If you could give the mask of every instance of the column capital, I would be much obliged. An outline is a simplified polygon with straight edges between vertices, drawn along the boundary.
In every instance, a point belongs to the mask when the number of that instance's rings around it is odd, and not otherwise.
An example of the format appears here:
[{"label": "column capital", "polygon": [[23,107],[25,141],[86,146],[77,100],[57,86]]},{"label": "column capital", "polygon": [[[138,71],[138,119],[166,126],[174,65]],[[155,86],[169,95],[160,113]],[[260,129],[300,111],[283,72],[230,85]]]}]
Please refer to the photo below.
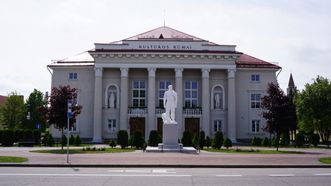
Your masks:
[{"label": "column capital", "polygon": [[148,76],[151,77],[155,77],[156,75],[156,68],[149,68],[147,69],[148,71]]},{"label": "column capital", "polygon": [[182,68],[175,68],[176,77],[182,77],[182,73],[184,69]]},{"label": "column capital", "polygon": [[102,77],[103,73],[103,68],[101,67],[96,67],[94,68],[95,72],[95,76],[98,77]]},{"label": "column capital", "polygon": [[235,76],[236,69],[227,69],[228,74],[228,78],[234,78]]},{"label": "column capital", "polygon": [[209,78],[209,74],[210,70],[209,68],[203,68],[202,70],[201,68],[202,76],[202,77],[207,78]]},{"label": "column capital", "polygon": [[121,77],[128,77],[128,73],[129,69],[127,68],[120,68],[121,73]]}]

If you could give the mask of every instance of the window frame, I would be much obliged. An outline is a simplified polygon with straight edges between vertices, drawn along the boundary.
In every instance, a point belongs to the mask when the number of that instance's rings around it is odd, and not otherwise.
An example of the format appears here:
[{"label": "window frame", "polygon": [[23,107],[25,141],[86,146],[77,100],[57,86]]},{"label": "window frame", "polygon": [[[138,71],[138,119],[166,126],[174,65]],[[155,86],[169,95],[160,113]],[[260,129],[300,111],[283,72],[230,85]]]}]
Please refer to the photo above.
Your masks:
[{"label": "window frame", "polygon": [[260,78],[260,74],[251,74],[251,82],[257,83],[260,82],[261,76]]},{"label": "window frame", "polygon": [[[260,93],[251,93],[250,96],[250,108],[253,109],[260,109],[261,107],[261,98],[262,94]],[[258,98],[259,95],[259,100]]]},{"label": "window frame", "polygon": [[[132,83],[132,107],[135,108],[146,108],[146,99],[147,95],[146,82],[145,80],[133,80]],[[137,82],[138,83],[138,87],[135,87],[135,83]],[[142,89],[142,84],[144,84],[144,86]],[[142,92],[144,92],[144,94],[142,97]],[[136,105],[135,106],[135,101],[138,104]],[[135,93],[137,93],[137,96],[135,96]],[[135,92],[136,91],[138,92]]]},{"label": "window frame", "polygon": [[255,119],[253,120],[251,120],[251,125],[250,129],[251,128],[250,132],[253,133],[261,133],[261,120]]},{"label": "window frame", "polygon": [[[184,104],[185,108],[198,108],[199,106],[199,84],[197,80],[186,80],[184,83]],[[196,83],[196,89],[194,88],[193,87],[193,83]],[[186,83],[190,83],[189,88],[187,88]],[[193,97],[193,93],[196,93],[196,97],[194,99]],[[194,107],[193,103],[195,100],[196,104]],[[187,91],[190,95],[188,98],[187,95]],[[187,106],[187,102],[189,103]]]},{"label": "window frame", "polygon": [[117,120],[113,118],[111,118],[107,120],[107,128],[109,133],[116,133],[117,131]]},{"label": "window frame", "polygon": [[69,72],[68,77],[69,80],[78,80],[78,73],[76,72]]}]

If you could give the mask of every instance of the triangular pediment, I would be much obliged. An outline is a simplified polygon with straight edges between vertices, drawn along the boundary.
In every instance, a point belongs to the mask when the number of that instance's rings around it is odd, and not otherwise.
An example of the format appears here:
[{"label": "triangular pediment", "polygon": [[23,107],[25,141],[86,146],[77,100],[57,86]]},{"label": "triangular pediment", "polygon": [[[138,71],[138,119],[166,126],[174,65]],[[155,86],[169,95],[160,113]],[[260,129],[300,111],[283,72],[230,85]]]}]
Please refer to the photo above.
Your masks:
[{"label": "triangular pediment", "polygon": [[161,39],[176,40],[195,41],[204,41],[203,39],[190,35],[172,28],[165,26],[163,26],[137,35],[130,37],[124,40],[154,40]]}]

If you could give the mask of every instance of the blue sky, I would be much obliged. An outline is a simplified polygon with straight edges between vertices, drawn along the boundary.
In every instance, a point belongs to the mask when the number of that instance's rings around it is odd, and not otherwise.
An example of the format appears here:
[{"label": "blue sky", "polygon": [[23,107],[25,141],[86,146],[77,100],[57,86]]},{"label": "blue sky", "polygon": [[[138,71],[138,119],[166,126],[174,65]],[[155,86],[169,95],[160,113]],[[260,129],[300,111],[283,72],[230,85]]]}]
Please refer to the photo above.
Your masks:
[{"label": "blue sky", "polygon": [[311,83],[313,79],[320,75],[331,79],[331,21],[331,1],[325,0],[233,0],[229,1],[223,0],[120,0],[116,1],[108,0],[93,1],[89,0],[2,0],[0,8],[0,95],[5,95],[13,91],[17,92],[26,96],[35,88],[43,92],[50,90],[51,77],[45,66],[53,60],[62,59],[92,48],[96,42],[109,42],[123,39],[163,25],[164,17],[166,25],[198,37],[221,44],[237,44],[237,50],[271,62],[277,62],[283,69],[278,78],[280,85],[284,90],[287,86],[289,75],[292,71],[297,86],[301,90],[306,83]]}]

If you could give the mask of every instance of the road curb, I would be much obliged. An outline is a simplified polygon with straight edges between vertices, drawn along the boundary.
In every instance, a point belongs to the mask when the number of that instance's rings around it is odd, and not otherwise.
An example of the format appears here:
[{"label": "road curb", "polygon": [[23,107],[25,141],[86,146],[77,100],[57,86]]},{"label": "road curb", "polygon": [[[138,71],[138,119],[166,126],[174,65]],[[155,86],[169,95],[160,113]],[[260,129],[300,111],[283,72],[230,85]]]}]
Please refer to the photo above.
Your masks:
[{"label": "road curb", "polygon": [[2,163],[1,162],[0,167],[60,167],[72,167],[93,168],[331,168],[331,165],[201,165],[179,164],[181,165],[173,164],[24,164],[6,163]]}]

